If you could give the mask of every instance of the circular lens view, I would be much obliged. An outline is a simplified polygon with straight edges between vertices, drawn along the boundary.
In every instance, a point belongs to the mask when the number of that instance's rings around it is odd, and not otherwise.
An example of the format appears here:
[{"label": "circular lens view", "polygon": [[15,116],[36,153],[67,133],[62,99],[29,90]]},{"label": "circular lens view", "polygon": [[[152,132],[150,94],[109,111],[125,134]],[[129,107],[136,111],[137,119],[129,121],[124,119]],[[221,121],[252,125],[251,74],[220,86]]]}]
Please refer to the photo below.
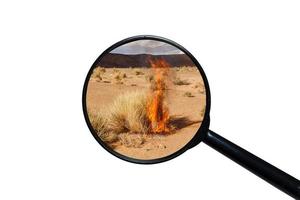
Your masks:
[{"label": "circular lens view", "polygon": [[143,160],[156,159],[168,156],[176,152],[185,146],[195,135],[199,129],[204,116],[206,103],[206,95],[203,80],[199,71],[189,56],[176,47],[166,42],[148,39],[142,39],[126,43],[117,47],[102,57],[98,62],[94,64],[92,73],[88,80],[88,84],[86,94],[86,107],[89,121],[96,135],[104,143],[114,151],[127,157]]}]

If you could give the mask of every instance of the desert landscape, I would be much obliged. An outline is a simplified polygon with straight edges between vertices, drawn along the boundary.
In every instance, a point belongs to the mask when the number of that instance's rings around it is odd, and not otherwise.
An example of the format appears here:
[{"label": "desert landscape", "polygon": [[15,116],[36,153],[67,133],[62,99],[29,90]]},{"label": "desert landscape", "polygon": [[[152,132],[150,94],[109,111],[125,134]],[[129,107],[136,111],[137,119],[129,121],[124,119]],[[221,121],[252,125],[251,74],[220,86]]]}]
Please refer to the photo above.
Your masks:
[{"label": "desert landscape", "polygon": [[[95,66],[89,80],[87,89],[86,102],[89,120],[99,138],[115,151],[125,156],[137,159],[145,160],[161,158],[176,152],[186,145],[194,136],[198,130],[202,122],[204,116],[206,103],[206,97],[204,84],[200,73],[189,57],[174,47],[160,42],[143,42],[145,41],[133,45],[129,44],[126,48],[111,52],[102,57]],[[159,52],[168,49],[170,53]],[[134,54],[127,53],[134,50]],[[145,49],[152,52],[147,53]]]}]

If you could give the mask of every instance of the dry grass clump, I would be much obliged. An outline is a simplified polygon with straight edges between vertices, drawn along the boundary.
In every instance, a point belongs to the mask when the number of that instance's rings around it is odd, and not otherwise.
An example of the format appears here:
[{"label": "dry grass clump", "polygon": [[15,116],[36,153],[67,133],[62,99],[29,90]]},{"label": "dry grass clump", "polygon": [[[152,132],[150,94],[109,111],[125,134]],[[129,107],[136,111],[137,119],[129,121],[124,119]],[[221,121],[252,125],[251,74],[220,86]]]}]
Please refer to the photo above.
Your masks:
[{"label": "dry grass clump", "polygon": [[175,78],[174,82],[173,80],[174,85],[190,85],[190,83],[186,80],[182,80],[179,78]]},{"label": "dry grass clump", "polygon": [[121,74],[119,73],[117,73],[113,75],[113,78],[118,81],[121,81],[122,79]]},{"label": "dry grass clump", "polygon": [[[114,142],[118,140],[125,144],[130,146],[129,142],[125,140],[133,140],[129,138],[124,139],[124,134],[136,134],[140,133],[144,134],[149,132],[150,127],[150,123],[147,117],[147,113],[146,109],[148,100],[148,95],[144,92],[137,92],[133,92],[125,93],[117,97],[113,103],[107,108],[102,110],[101,113],[89,114],[90,121],[94,129],[98,135],[103,141],[110,142]],[[142,143],[142,139],[140,142],[136,141],[133,143]]]},{"label": "dry grass clump", "polygon": [[120,84],[121,83],[122,85],[122,80],[126,78],[127,78],[127,74],[126,73],[122,73],[119,71],[116,72],[112,74],[113,78],[114,80],[115,78],[116,83]]},{"label": "dry grass clump", "polygon": [[190,92],[185,92],[183,95],[183,96],[188,97],[194,97],[194,95]]},{"label": "dry grass clump", "polygon": [[113,76],[114,79],[116,84],[123,84],[123,81],[122,80],[127,77],[126,73],[122,73],[118,72],[119,73],[115,73]]},{"label": "dry grass clump", "polygon": [[194,88],[203,88],[205,86],[200,82],[196,83],[193,87]]},{"label": "dry grass clump", "polygon": [[97,66],[99,67],[97,67],[99,71],[103,74],[107,71],[106,70],[104,67]]},{"label": "dry grass clump", "polygon": [[93,128],[96,132],[99,137],[105,142],[113,142],[117,140],[117,134],[111,133],[108,132],[107,126],[108,120],[105,116],[105,113],[101,112],[93,113],[89,108],[88,111],[88,116],[91,124]]},{"label": "dry grass clump", "polygon": [[205,88],[203,84],[199,82],[200,83],[197,83],[192,87],[196,89],[198,88],[198,91],[197,89],[198,93],[203,94],[205,94]]},{"label": "dry grass clump", "polygon": [[95,77],[97,82],[99,82],[103,79],[102,78],[100,74],[96,74],[98,75]]},{"label": "dry grass clump", "polygon": [[139,70],[135,70],[135,75],[138,75],[136,76],[140,75],[144,75],[144,72],[143,72]]},{"label": "dry grass clump", "polygon": [[102,80],[102,76],[106,71],[106,69],[102,67],[97,67],[93,70],[92,77],[94,78],[98,81],[101,81]]}]

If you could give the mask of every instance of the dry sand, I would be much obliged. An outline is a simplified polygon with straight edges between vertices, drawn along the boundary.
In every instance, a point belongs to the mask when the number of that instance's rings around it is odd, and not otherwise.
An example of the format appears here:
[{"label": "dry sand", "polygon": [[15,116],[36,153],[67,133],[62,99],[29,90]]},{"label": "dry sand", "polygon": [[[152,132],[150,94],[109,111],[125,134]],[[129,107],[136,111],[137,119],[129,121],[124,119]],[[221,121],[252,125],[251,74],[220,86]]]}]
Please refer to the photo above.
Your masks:
[{"label": "dry sand", "polygon": [[[197,68],[195,67],[183,67],[179,68],[171,68],[171,73],[170,80],[168,84],[168,95],[166,100],[169,108],[169,113],[171,117],[187,117],[191,123],[185,125],[176,130],[174,133],[166,135],[154,134],[148,135],[142,145],[138,147],[128,147],[118,142],[113,145],[115,151],[127,156],[139,159],[153,159],[167,156],[175,152],[184,146],[193,138],[200,126],[202,121],[205,107],[205,91],[203,81]],[[139,90],[148,90],[150,86],[149,80],[148,82],[145,77],[151,73],[151,69],[147,68],[106,68],[106,72],[103,73],[101,81],[96,78],[91,78],[88,85],[87,96],[87,107],[93,111],[101,112],[101,108],[109,105],[114,99],[117,96],[123,92]],[[117,81],[113,78],[117,71],[126,74],[127,77],[122,79],[121,81]],[[188,81],[189,85],[176,85],[172,82],[177,78]],[[136,70],[144,73],[140,75],[136,75]],[[186,92],[190,92],[192,97],[186,94]]]}]

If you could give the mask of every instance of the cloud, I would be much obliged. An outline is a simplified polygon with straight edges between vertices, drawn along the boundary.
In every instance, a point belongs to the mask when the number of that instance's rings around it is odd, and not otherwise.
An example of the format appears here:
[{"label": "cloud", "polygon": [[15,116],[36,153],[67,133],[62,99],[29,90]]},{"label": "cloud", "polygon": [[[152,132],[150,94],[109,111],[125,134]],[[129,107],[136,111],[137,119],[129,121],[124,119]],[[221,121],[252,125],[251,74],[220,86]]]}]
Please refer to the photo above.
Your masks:
[{"label": "cloud", "polygon": [[157,41],[153,40],[139,40],[137,41],[131,42],[118,47],[115,49],[111,51],[111,53],[126,54],[132,54],[130,55],[137,54],[143,54],[162,55],[179,54],[183,54],[183,52],[176,47],[164,42]]}]

